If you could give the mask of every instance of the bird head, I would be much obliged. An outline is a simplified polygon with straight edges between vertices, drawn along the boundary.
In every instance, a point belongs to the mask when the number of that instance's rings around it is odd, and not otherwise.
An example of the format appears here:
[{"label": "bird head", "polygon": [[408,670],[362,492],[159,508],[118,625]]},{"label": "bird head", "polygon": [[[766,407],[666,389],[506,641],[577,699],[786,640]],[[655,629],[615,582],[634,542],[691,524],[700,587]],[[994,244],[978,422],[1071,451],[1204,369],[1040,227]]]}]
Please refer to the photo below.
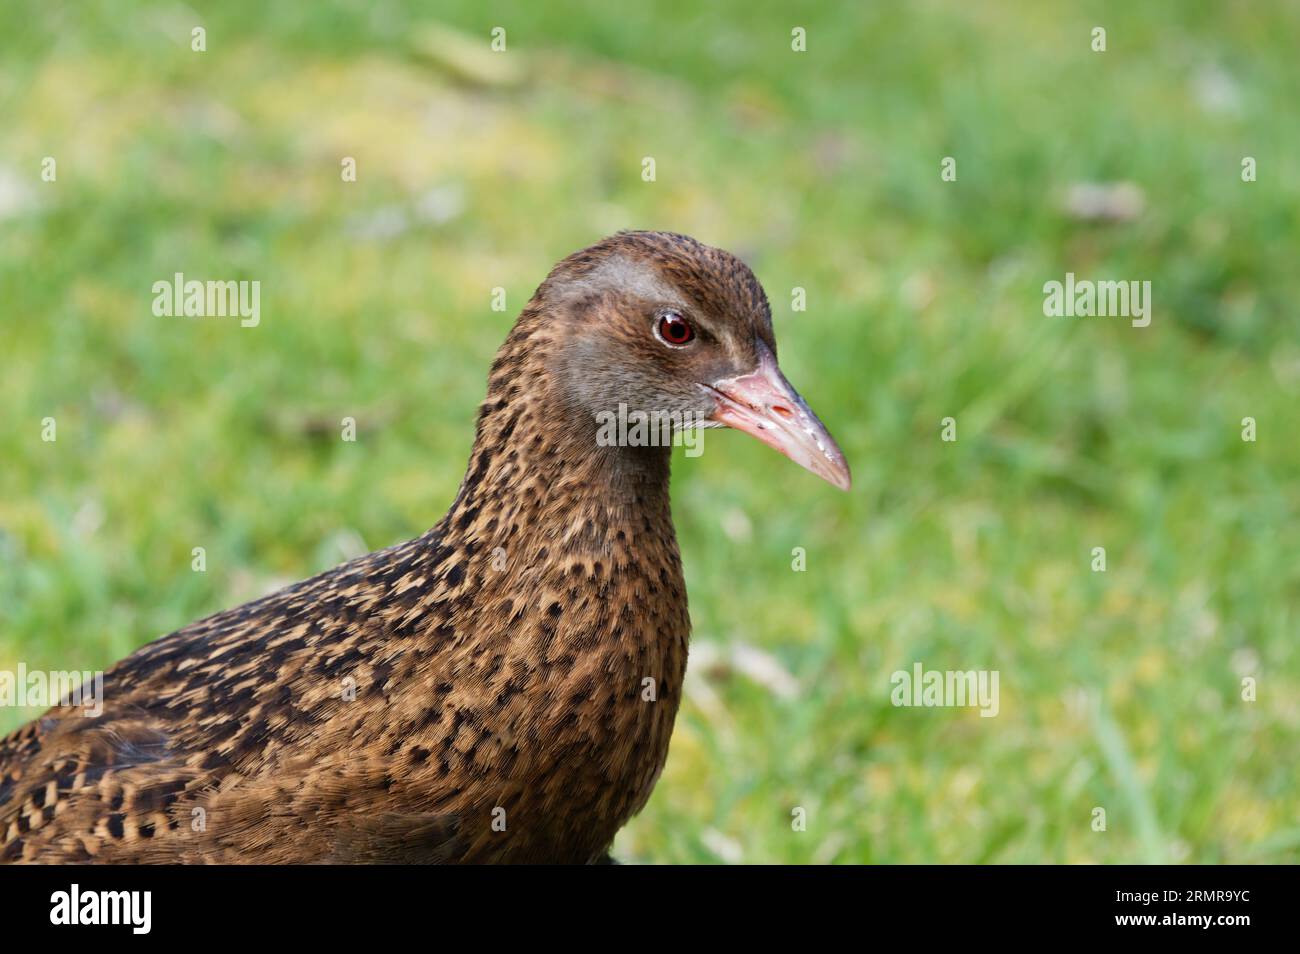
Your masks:
[{"label": "bird head", "polygon": [[729,427],[746,432],[842,490],[850,489],[850,467],[833,438],[780,370],[767,297],[751,270],[734,255],[678,234],[659,232],[622,232],[561,261],[538,291],[534,315],[545,315],[545,329],[533,328],[548,340],[547,359],[566,402],[582,415],[643,414],[653,423],[666,420],[677,426]]}]

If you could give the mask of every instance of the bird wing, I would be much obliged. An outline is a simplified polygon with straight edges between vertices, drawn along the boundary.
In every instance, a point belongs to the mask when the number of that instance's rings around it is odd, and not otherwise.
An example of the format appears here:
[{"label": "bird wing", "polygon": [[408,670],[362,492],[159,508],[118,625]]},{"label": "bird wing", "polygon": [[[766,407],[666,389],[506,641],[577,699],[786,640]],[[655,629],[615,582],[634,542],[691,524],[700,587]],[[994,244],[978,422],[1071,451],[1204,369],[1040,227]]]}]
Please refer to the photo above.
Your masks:
[{"label": "bird wing", "polygon": [[140,649],[104,674],[103,713],[93,718],[70,706],[57,707],[0,741],[0,861],[234,861],[253,851],[264,860],[397,859],[428,860],[459,856],[456,820],[449,816],[378,815],[366,821],[365,805],[383,804],[393,779],[383,755],[366,756],[359,732],[379,733],[388,709],[385,693],[374,691],[351,702],[341,696],[340,685],[359,677],[365,686],[384,686],[391,662],[381,656],[390,637],[388,624],[371,613],[370,606],[388,590],[394,560],[423,550],[413,541],[361,558],[249,604],[200,620]]},{"label": "bird wing", "polygon": [[56,710],[0,740],[0,861],[17,861],[39,857],[45,861],[92,861],[106,845],[133,845],[152,839],[161,828],[178,826],[179,820],[171,809],[191,787],[204,784],[212,769],[191,763],[169,748],[166,732],[153,716],[129,706],[97,718]]}]

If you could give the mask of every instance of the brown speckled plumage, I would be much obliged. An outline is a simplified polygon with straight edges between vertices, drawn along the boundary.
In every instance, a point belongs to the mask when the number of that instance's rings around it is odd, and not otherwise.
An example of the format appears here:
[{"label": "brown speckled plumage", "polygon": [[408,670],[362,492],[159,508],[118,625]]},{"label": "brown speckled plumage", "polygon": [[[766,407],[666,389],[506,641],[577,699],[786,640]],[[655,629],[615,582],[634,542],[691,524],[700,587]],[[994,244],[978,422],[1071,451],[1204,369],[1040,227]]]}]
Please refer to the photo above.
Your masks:
[{"label": "brown speckled plumage", "polygon": [[[0,742],[0,860],[90,862],[590,862],[602,859],[619,827],[644,805],[665,762],[686,666],[689,623],[681,565],[669,507],[669,449],[597,446],[592,402],[632,399],[666,408],[710,410],[714,401],[695,384],[752,370],[765,347],[775,353],[766,298],[748,268],[726,253],[668,233],[621,233],[559,263],[522,313],[493,364],[466,476],[448,514],[421,537],[358,559],[254,602],[198,621],[137,651],[106,673],[102,717],[59,706]],[[647,334],[649,313],[665,304],[689,310],[714,347],[676,353]],[[646,679],[654,679],[654,701],[643,698]]]}]

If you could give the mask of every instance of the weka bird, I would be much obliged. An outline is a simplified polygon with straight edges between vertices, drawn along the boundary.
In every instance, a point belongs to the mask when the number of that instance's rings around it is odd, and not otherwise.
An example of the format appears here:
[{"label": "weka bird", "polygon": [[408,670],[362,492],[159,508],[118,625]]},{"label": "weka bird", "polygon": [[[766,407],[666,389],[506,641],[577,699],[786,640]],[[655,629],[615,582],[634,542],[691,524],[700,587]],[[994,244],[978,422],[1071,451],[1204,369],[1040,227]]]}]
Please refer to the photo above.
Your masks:
[{"label": "weka bird", "polygon": [[751,270],[735,257],[680,234],[620,233],[560,262],[523,310],[492,366],[466,474],[449,512],[428,532],[252,602],[191,624],[142,648],[105,673],[101,716],[62,705],[0,741],[0,860],[46,862],[599,862],[621,826],[645,804],[665,763],[686,666],[690,619],[669,503],[669,446],[611,446],[597,439],[597,418],[619,407],[745,430],[840,488],[849,488],[849,469],[835,442],[778,370],[768,300]]}]

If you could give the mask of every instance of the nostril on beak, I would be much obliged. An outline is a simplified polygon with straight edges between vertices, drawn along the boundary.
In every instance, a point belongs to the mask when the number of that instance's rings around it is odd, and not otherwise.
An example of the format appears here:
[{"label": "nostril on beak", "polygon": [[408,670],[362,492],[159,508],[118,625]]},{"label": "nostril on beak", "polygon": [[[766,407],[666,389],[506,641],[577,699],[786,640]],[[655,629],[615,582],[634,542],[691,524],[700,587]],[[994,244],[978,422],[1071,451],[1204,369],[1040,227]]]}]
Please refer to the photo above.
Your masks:
[{"label": "nostril on beak", "polygon": [[780,404],[775,404],[770,407],[772,412],[787,420],[793,418],[794,414],[790,408]]}]

